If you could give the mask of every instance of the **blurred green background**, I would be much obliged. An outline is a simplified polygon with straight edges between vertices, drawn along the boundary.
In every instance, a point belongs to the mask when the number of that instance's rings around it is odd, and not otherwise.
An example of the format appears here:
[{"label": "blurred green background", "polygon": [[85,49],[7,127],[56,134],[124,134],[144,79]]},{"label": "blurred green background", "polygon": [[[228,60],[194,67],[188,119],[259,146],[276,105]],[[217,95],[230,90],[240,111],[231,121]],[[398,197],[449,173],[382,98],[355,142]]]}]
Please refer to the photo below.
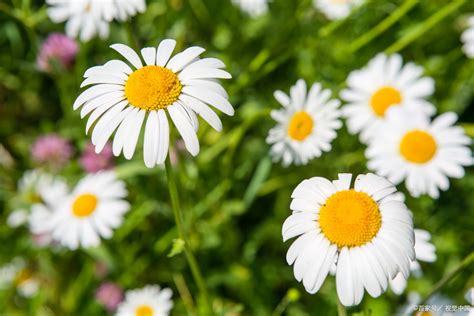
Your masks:
[{"label": "blurred green background", "polygon": [[[196,288],[183,255],[168,256],[177,233],[174,224],[164,169],[145,169],[140,149],[130,162],[120,157],[115,159],[116,171],[127,184],[132,209],[112,239],[104,242],[100,248],[74,251],[33,247],[27,227],[12,229],[5,224],[8,214],[15,209],[17,182],[26,170],[38,167],[30,158],[30,145],[41,135],[54,132],[72,141],[77,158],[90,139],[84,132],[86,123],[71,107],[79,92],[83,73],[87,68],[104,63],[117,55],[107,46],[118,42],[152,47],[165,37],[178,40],[178,50],[193,45],[206,47],[205,56],[223,59],[234,78],[223,83],[236,110],[234,118],[221,115],[225,129],[219,134],[203,122],[199,131],[202,152],[194,159],[184,151],[178,154],[179,187],[185,219],[190,231],[190,240],[206,280],[216,312],[221,315],[275,315],[285,306],[284,315],[329,315],[336,314],[335,281],[330,276],[317,295],[309,295],[293,276],[292,268],[286,264],[285,255],[290,243],[282,243],[281,226],[288,214],[291,192],[300,181],[315,175],[335,179],[340,172],[366,173],[365,147],[343,127],[334,142],[332,151],[302,167],[284,168],[270,161],[265,137],[274,123],[268,112],[280,106],[272,96],[275,89],[286,91],[301,77],[309,83],[317,81],[337,94],[344,86],[348,73],[363,66],[379,52],[400,53],[404,59],[422,65],[436,82],[436,92],[430,100],[440,112],[453,111],[459,115],[460,123],[472,138],[474,131],[474,60],[470,60],[462,53],[460,37],[469,14],[474,14],[474,0],[368,1],[344,20],[332,22],[314,8],[310,0],[272,0],[268,15],[251,18],[226,0],[147,0],[147,11],[122,24],[113,21],[109,38],[82,43],[74,68],[50,76],[37,70],[36,57],[42,42],[50,32],[64,32],[64,24],[53,24],[47,17],[44,1],[24,0],[0,0],[0,140],[3,148],[0,176],[0,267],[18,256],[24,258],[32,272],[42,282],[38,294],[32,298],[19,297],[14,285],[0,291],[0,315],[108,315],[106,311],[94,298],[95,289],[104,281],[114,281],[126,290],[156,283],[173,288],[175,305],[172,315],[185,315],[199,309],[197,301],[186,307],[186,287],[195,298]],[[450,181],[451,188],[438,199],[408,197],[407,204],[414,214],[415,227],[430,231],[439,259],[433,264],[422,264],[424,275],[421,279],[410,278],[405,295],[397,296],[389,291],[376,300],[366,295],[361,305],[348,311],[362,315],[387,315],[395,313],[406,301],[406,293],[413,290],[425,296],[438,281],[474,250],[474,173],[470,167],[463,179]],[[464,292],[474,284],[472,263],[441,290],[458,305],[465,305]],[[72,185],[85,175],[74,158],[60,173]],[[97,262],[106,263],[109,272],[104,276],[96,276]]]}]

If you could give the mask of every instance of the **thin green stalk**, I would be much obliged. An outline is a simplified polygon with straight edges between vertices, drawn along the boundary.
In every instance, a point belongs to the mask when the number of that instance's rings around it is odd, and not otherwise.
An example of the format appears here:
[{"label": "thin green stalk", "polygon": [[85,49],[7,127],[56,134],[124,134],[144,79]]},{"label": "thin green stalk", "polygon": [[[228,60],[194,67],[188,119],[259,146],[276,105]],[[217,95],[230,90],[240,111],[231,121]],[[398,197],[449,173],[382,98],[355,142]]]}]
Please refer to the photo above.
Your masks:
[{"label": "thin green stalk", "polygon": [[204,305],[206,315],[212,315],[212,310],[205,282],[197,262],[192,251],[189,246],[187,235],[183,222],[182,212],[180,207],[178,191],[169,156],[168,154],[165,164],[166,172],[168,180],[168,186],[175,220],[178,230],[180,238],[184,241],[184,252],[200,294]]},{"label": "thin green stalk", "polygon": [[474,263],[474,252],[471,252],[457,267],[450,272],[445,275],[432,289],[429,293],[423,300],[420,304],[422,305],[426,303],[432,296],[438,292],[448,283],[460,272]]},{"label": "thin green stalk", "polygon": [[337,304],[338,316],[347,316],[346,308],[345,307],[340,301],[338,297],[337,298]]},{"label": "thin green stalk", "polygon": [[370,42],[378,36],[388,29],[399,20],[410,10],[417,4],[418,4],[420,0],[407,0],[391,14],[386,18],[374,27],[369,31],[365,33],[354,41],[349,48],[349,52],[355,52]]},{"label": "thin green stalk", "polygon": [[287,297],[286,295],[280,302],[275,309],[272,314],[272,316],[279,316],[283,315],[284,312],[288,306],[290,302]]},{"label": "thin green stalk", "polygon": [[468,0],[457,0],[452,2],[448,5],[444,6],[441,10],[439,10],[425,21],[420,24],[416,27],[409,33],[400,39],[385,50],[385,52],[389,54],[397,52],[404,48],[408,45],[414,41],[450,14],[456,10]]}]

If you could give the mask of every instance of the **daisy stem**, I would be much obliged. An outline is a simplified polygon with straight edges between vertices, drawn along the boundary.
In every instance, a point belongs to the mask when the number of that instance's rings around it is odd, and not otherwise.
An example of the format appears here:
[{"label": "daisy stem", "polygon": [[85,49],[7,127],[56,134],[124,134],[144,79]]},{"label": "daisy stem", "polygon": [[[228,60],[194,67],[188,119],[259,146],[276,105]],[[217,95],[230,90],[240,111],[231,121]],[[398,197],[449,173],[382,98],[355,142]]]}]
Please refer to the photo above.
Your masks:
[{"label": "daisy stem", "polygon": [[175,220],[180,237],[184,242],[184,253],[191,270],[193,276],[204,304],[204,313],[207,315],[211,315],[212,311],[206,286],[201,271],[187,240],[187,235],[184,226],[182,212],[180,207],[178,191],[169,156],[168,154],[165,164],[166,171],[168,182],[168,186]]},{"label": "daisy stem", "polygon": [[474,263],[474,252],[471,252],[457,267],[448,273],[436,284],[435,285],[429,293],[422,301],[420,304],[424,304],[435,294],[439,291],[449,282],[459,273],[465,268],[469,267],[470,265]]},{"label": "daisy stem", "polygon": [[435,25],[457,9],[467,1],[465,0],[456,0],[458,1],[453,1],[431,16],[425,21],[417,25],[413,30],[386,49],[385,52],[389,54],[397,52],[404,48],[411,43],[421,36],[426,32],[432,29],[434,25]]},{"label": "daisy stem", "polygon": [[417,4],[419,3],[419,0],[406,0],[401,6],[396,9],[386,18],[370,30],[355,40],[349,48],[349,52],[355,52],[370,42],[378,36],[388,29],[399,20],[410,10]]},{"label": "daisy stem", "polygon": [[339,298],[337,298],[337,305],[338,315],[341,316],[346,316],[347,314],[345,306],[340,302]]}]

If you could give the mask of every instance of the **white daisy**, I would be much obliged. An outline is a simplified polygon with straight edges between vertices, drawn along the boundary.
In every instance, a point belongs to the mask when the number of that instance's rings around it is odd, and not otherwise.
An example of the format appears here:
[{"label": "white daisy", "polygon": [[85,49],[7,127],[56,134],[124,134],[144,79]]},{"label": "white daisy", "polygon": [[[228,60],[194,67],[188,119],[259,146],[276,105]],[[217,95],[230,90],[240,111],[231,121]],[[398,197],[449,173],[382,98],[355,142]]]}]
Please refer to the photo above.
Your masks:
[{"label": "white daisy", "polygon": [[[15,228],[27,223],[30,213],[30,207],[35,204],[40,203],[48,203],[45,201],[54,200],[56,195],[63,195],[67,193],[68,188],[66,183],[62,178],[37,170],[29,170],[24,173],[22,177],[18,182],[17,189],[18,195],[20,198],[22,206],[16,209],[10,213],[7,219],[7,225],[13,228]],[[54,195],[50,193],[54,191]]]},{"label": "white daisy", "polygon": [[351,189],[352,174],[340,174],[339,179],[332,182],[324,178],[316,177],[301,182],[292,193],[292,202],[290,206],[293,212],[283,224],[282,231],[284,241],[299,236],[289,248],[286,257],[288,264],[293,264],[295,278],[302,283],[307,291],[312,294],[319,290],[332,266],[336,262],[335,272],[337,292],[341,303],[347,306],[359,304],[364,296],[364,287],[371,296],[377,297],[387,289],[388,281],[400,272],[407,278],[409,274],[410,261],[415,259],[413,226],[411,214],[396,192],[396,188],[386,179],[373,174],[359,175],[355,181],[354,188]]},{"label": "white daisy", "polygon": [[339,100],[331,99],[331,91],[327,89],[322,89],[321,84],[317,83],[313,84],[308,94],[305,81],[300,79],[290,90],[290,96],[278,90],[274,94],[275,97],[283,107],[281,110],[273,110],[271,113],[272,118],[279,124],[271,129],[267,138],[267,143],[272,144],[271,153],[275,162],[281,160],[286,167],[292,163],[298,165],[303,164],[307,164],[309,160],[321,156],[322,152],[331,150],[331,142],[337,135],[336,130],[342,126],[342,122],[339,120],[341,113],[338,108],[340,104]]},{"label": "white daisy", "polygon": [[230,74],[220,68],[225,67],[224,63],[215,58],[198,59],[205,50],[200,47],[191,47],[171,57],[177,41],[168,39],[161,42],[157,49],[152,47],[143,48],[141,52],[145,65],[135,51],[123,44],[115,44],[111,47],[125,57],[135,70],[121,60],[108,61],[105,65],[93,67],[86,71],[84,81],[80,87],[92,85],[77,98],[74,104],[74,110],[82,106],[81,118],[91,113],[87,123],[86,132],[90,129],[91,125],[97,121],[92,133],[92,142],[95,146],[96,152],[100,152],[114,132],[113,152],[116,157],[123,151],[125,159],[131,159],[135,150],[142,126],[146,120],[144,131],[144,162],[150,168],[158,164],[163,164],[168,153],[170,130],[167,113],[184,140],[187,150],[195,157],[199,151],[199,143],[196,134],[198,127],[197,113],[214,128],[219,131],[223,128],[219,118],[208,104],[229,115],[234,115],[234,109],[228,101],[228,95],[221,85],[214,80],[221,78],[226,79],[231,78]]},{"label": "white daisy", "polygon": [[466,30],[462,33],[461,38],[462,43],[463,41],[463,48],[462,48],[467,57],[472,58],[474,58],[474,14],[467,19],[467,26]]},{"label": "white daisy", "polygon": [[451,112],[440,115],[431,122],[429,118],[424,113],[407,111],[399,106],[388,111],[385,123],[366,150],[366,156],[368,160],[368,168],[375,171],[379,175],[387,177],[393,184],[398,184],[405,180],[405,185],[412,196],[417,197],[423,194],[428,194],[433,198],[439,198],[439,189],[445,191],[450,187],[448,177],[459,178],[464,176],[463,166],[469,166],[473,164],[472,151],[466,146],[471,144],[471,140],[459,126],[453,126],[457,119],[457,115]]},{"label": "white daisy", "polygon": [[[422,273],[421,267],[418,261],[428,262],[432,262],[436,261],[436,249],[434,245],[430,242],[431,236],[427,231],[419,229],[414,229],[415,237],[415,253],[416,259],[410,263],[410,269],[412,274],[416,277],[420,277]],[[402,294],[406,287],[407,283],[407,278],[406,280],[400,272],[393,280],[390,280],[390,286],[393,292],[398,295]]]},{"label": "white daisy", "polygon": [[146,7],[145,0],[128,0],[126,1],[120,0],[45,0],[49,7],[47,12],[49,17],[53,22],[58,23],[66,21],[66,32],[69,37],[79,37],[81,41],[88,41],[97,34],[102,38],[108,37],[109,33],[109,23],[114,19],[123,21],[139,12],[144,12]]},{"label": "white daisy", "polygon": [[241,8],[241,10],[245,12],[251,16],[254,17],[262,15],[268,12],[268,0],[232,0],[233,3]]},{"label": "white daisy", "polygon": [[160,286],[155,285],[153,286],[149,285],[141,289],[138,289],[127,291],[125,295],[125,299],[118,307],[116,316],[168,316],[173,306],[173,301],[171,300],[172,292],[169,288],[160,289]]},{"label": "white daisy", "polygon": [[29,298],[34,296],[38,292],[39,286],[39,280],[33,276],[32,272],[27,266],[26,262],[21,258],[16,257],[9,263],[1,267],[0,268],[0,290],[6,289],[11,286],[15,286],[18,292],[21,296]]},{"label": "white daisy", "polygon": [[384,123],[384,117],[387,109],[397,105],[431,115],[435,114],[435,107],[423,99],[434,93],[434,79],[427,77],[421,77],[424,69],[411,63],[402,66],[402,57],[397,54],[389,56],[378,54],[365,68],[351,72],[347,79],[348,89],[341,91],[341,98],[349,103],[342,108],[350,134],[360,133],[359,138],[363,143],[367,143],[372,136],[376,135],[379,129]]},{"label": "white daisy", "polygon": [[73,250],[79,247],[92,247],[100,245],[100,237],[107,239],[111,238],[113,230],[121,225],[124,215],[129,209],[129,203],[123,200],[128,194],[124,182],[117,179],[114,171],[109,171],[88,175],[79,182],[71,194],[64,196],[57,196],[53,207],[49,208],[45,205],[34,205],[30,223],[33,233],[51,233],[53,239],[65,246]]},{"label": "white daisy", "polygon": [[354,8],[360,5],[364,0],[313,0],[313,6],[325,14],[328,18],[332,20],[336,20],[344,18],[348,16]]}]

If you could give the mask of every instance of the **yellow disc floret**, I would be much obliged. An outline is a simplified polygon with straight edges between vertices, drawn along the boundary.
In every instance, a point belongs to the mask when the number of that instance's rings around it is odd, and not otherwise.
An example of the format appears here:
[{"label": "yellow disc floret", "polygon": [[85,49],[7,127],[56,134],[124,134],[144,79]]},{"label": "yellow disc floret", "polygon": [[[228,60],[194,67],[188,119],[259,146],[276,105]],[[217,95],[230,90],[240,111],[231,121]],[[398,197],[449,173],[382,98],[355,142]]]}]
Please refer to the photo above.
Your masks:
[{"label": "yellow disc floret", "polygon": [[346,190],[337,192],[328,198],[325,205],[320,208],[319,220],[319,224],[323,233],[330,242],[337,245],[340,248],[361,246],[371,241],[377,234],[381,226],[381,216],[379,208],[377,204],[367,193],[350,190]]},{"label": "yellow disc floret", "polygon": [[150,306],[146,305],[140,305],[135,311],[135,316],[153,316],[153,310]]},{"label": "yellow disc floret", "polygon": [[292,118],[289,124],[287,133],[289,137],[293,139],[298,141],[302,141],[312,132],[314,123],[312,118],[307,112],[301,111],[295,113]]},{"label": "yellow disc floret", "polygon": [[146,66],[137,70],[130,75],[125,84],[125,94],[130,104],[141,109],[149,111],[164,109],[175,102],[181,93],[182,85],[175,73],[166,68],[158,66]]},{"label": "yellow disc floret", "polygon": [[435,139],[428,133],[424,131],[420,130],[412,130],[404,135],[400,143],[400,152],[403,157],[408,161],[413,163],[422,164],[427,162],[431,160],[434,156],[437,150],[437,145]]},{"label": "yellow disc floret", "polygon": [[391,106],[396,105],[400,103],[402,99],[400,92],[396,89],[392,87],[388,86],[384,86],[375,92],[371,97],[370,104],[374,113],[379,117],[383,117],[387,109]]},{"label": "yellow disc floret", "polygon": [[87,217],[91,215],[95,210],[97,205],[97,198],[95,195],[87,193],[88,194],[83,194],[77,197],[73,203],[72,208],[72,213],[77,217]]}]

